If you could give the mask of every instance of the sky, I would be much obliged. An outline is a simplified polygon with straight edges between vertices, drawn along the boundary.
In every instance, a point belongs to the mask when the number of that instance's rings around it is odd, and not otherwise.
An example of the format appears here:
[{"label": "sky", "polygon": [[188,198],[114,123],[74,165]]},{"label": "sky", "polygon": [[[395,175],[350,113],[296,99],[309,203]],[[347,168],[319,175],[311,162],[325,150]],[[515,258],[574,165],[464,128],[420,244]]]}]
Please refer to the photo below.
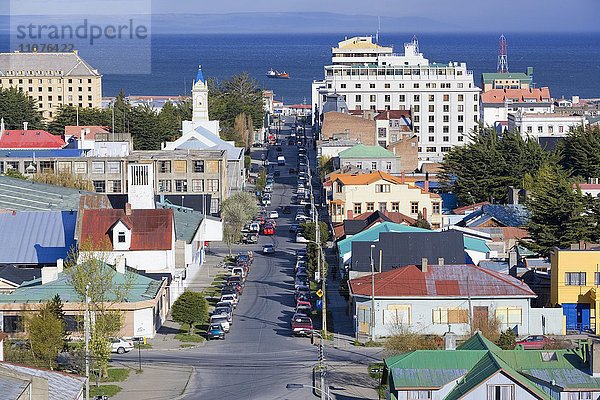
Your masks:
[{"label": "sky", "polygon": [[0,8],[2,3],[10,4],[12,13],[73,13],[79,8],[88,12],[104,13],[108,10],[120,10],[117,12],[140,12],[190,14],[194,13],[207,14],[216,14],[247,12],[328,12],[332,13],[397,17],[422,17],[456,26],[456,30],[505,31],[536,31],[541,32],[564,31],[600,31],[600,0],[450,0],[421,0],[417,1],[397,0],[380,0],[376,1],[354,0],[303,0],[299,1],[283,0],[228,0],[214,1],[192,0],[51,0],[0,0]]}]

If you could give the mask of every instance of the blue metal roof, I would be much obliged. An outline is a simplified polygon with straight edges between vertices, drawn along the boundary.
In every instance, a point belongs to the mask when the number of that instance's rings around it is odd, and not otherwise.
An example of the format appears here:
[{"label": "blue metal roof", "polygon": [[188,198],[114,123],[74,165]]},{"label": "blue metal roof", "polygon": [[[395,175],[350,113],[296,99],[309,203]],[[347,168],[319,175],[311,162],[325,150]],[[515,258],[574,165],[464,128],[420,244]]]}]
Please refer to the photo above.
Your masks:
[{"label": "blue metal roof", "polygon": [[54,149],[50,150],[0,150],[0,158],[68,158],[78,158],[84,155],[85,151],[81,149]]},{"label": "blue metal roof", "polygon": [[195,80],[194,83],[197,83],[198,81],[205,82],[202,71],[201,66],[202,65],[199,65],[197,75]]},{"label": "blue metal roof", "polygon": [[471,227],[476,227],[491,219],[495,220],[507,227],[521,227],[527,225],[529,218],[529,211],[522,205],[508,205],[486,204],[481,207],[481,208],[466,216],[463,220],[464,226]]},{"label": "blue metal roof", "polygon": [[9,264],[26,264],[30,265],[47,264],[55,264],[58,258],[65,259],[75,242],[74,236],[77,217],[77,211],[20,211],[16,212],[0,213],[0,263]]}]

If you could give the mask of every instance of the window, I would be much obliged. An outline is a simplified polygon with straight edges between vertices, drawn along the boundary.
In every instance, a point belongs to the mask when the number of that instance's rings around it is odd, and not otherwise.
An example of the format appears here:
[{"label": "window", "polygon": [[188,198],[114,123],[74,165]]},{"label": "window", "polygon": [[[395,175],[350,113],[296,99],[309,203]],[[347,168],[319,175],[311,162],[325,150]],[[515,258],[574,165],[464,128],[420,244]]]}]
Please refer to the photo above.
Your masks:
[{"label": "window", "polygon": [[426,152],[435,152],[437,151],[436,147],[426,147]]},{"label": "window", "polygon": [[435,136],[429,136],[428,139],[429,142],[434,142],[435,140]]},{"label": "window", "polygon": [[6,314],[3,318],[3,331],[6,333],[15,333],[24,331],[24,327],[23,320],[21,316],[6,316]]},{"label": "window", "polygon": [[381,138],[385,138],[387,135],[387,129],[385,127],[382,127],[378,128],[378,137]]},{"label": "window", "polygon": [[464,112],[464,106],[462,105],[458,105],[458,111],[460,112]]},{"label": "window", "polygon": [[370,95],[370,102],[376,102],[376,95]]},{"label": "window", "polygon": [[413,107],[413,111],[415,112],[419,112],[420,110],[420,106],[418,105],[414,105]]},{"label": "window", "polygon": [[340,87],[344,89],[346,88],[346,84],[341,84]]},{"label": "window", "polygon": [[106,191],[106,182],[103,180],[94,180],[93,183],[94,188],[97,193],[105,193]]},{"label": "window", "polygon": [[392,169],[392,162],[386,162],[386,169],[387,171],[391,171]]},{"label": "window", "polygon": [[210,192],[218,192],[219,190],[219,180],[217,179],[209,179],[206,181],[207,185],[207,191]]},{"label": "window", "polygon": [[443,112],[449,112],[449,105],[443,105]]},{"label": "window", "polygon": [[171,180],[159,180],[158,183],[158,191],[161,192],[171,192],[172,190],[172,185]]},{"label": "window", "polygon": [[387,83],[383,85],[385,86],[384,87],[387,89],[391,88],[391,85],[388,83]]},{"label": "window", "polygon": [[413,121],[418,123],[419,121],[420,123],[420,119],[419,115],[416,115],[413,117]]},{"label": "window", "polygon": [[443,100],[444,102],[448,102],[449,100],[449,94],[444,94],[443,96]]},{"label": "window", "polygon": [[183,173],[183,174],[187,173],[187,161],[185,160],[176,160],[172,163],[174,163],[174,169],[173,167],[174,173]]},{"label": "window", "polygon": [[384,97],[384,101],[386,102],[390,102],[391,100],[391,96],[389,95],[385,95]]},{"label": "window", "polygon": [[376,193],[390,193],[391,187],[391,185],[389,184],[378,184],[376,186],[375,185]]},{"label": "window", "polygon": [[543,126],[538,126],[537,128],[537,132],[539,133],[543,133]]},{"label": "window", "polygon": [[527,126],[526,128],[526,132],[528,133],[532,133],[532,126]]},{"label": "window", "polygon": [[420,95],[415,95],[413,96],[414,102],[419,102],[420,100]]},{"label": "window", "polygon": [[431,94],[428,96],[428,100],[431,102],[435,101],[435,95]]},{"label": "window", "polygon": [[419,203],[417,202],[411,202],[410,204],[411,210],[411,214],[418,214],[419,210]]},{"label": "window", "polygon": [[92,162],[92,173],[95,174],[104,174],[105,172],[105,166],[104,162]]},{"label": "window", "polygon": [[416,391],[411,390],[406,392],[407,396],[405,397],[409,400],[428,400],[432,399],[432,391],[422,390],[414,390]]},{"label": "window", "polygon": [[375,89],[375,84],[373,83],[371,83],[370,86],[371,89]]},{"label": "window", "polygon": [[464,101],[464,96],[463,94],[459,94],[458,97],[458,101],[462,101],[460,102]]},{"label": "window", "polygon": [[600,272],[595,272],[595,285],[598,286],[600,285]]},{"label": "window", "polygon": [[371,162],[371,170],[376,170],[378,169],[377,162]]},{"label": "window", "polygon": [[361,88],[361,84],[355,84],[355,88]]},{"label": "window", "polygon": [[73,170],[75,174],[86,174],[87,172],[87,162],[74,162],[74,166]]},{"label": "window", "polygon": [[428,122],[433,123],[435,122],[435,118],[434,115],[429,115],[428,118]]},{"label": "window", "polygon": [[553,133],[553,127],[554,126],[550,125],[548,127],[548,133]]},{"label": "window", "polygon": [[159,161],[159,172],[162,173],[170,173],[171,171],[171,161]]},{"label": "window", "polygon": [[194,173],[203,173],[204,171],[204,161],[202,160],[195,160],[193,161],[194,169]]},{"label": "window", "polygon": [[[356,162],[356,166],[358,169],[362,169],[362,162]],[[341,191],[338,192],[341,193]]]},{"label": "window", "polygon": [[175,191],[178,192],[187,192],[187,180],[175,180]]},{"label": "window", "polygon": [[383,310],[383,323],[387,325],[394,325],[405,324],[407,325],[411,323],[411,305],[388,305],[386,309]]},{"label": "window", "polygon": [[449,133],[449,126],[443,126],[443,133]]},{"label": "window", "polygon": [[201,179],[193,179],[192,182],[192,192],[203,192],[204,190],[204,181]]},{"label": "window", "polygon": [[361,95],[356,95],[355,97],[355,101],[358,102],[362,101]]},{"label": "window", "polygon": [[428,132],[430,133],[434,133],[435,131],[435,127],[433,126],[428,126]]},{"label": "window", "polygon": [[572,393],[568,393],[568,395],[567,400],[593,400],[593,392],[570,392]]},{"label": "window", "polygon": [[441,148],[441,152],[448,152],[452,149],[450,147],[446,147],[442,146]]},{"label": "window", "polygon": [[71,162],[69,161],[59,161],[58,164],[58,171],[61,173],[71,173]]},{"label": "window", "polygon": [[366,211],[369,212],[373,212],[374,210],[374,203],[372,202],[367,202],[366,205]]},{"label": "window", "polygon": [[586,284],[586,272],[568,272],[566,273],[565,274],[565,285],[570,286],[585,286]]},{"label": "window", "polygon": [[514,385],[488,385],[488,395],[487,400],[515,400],[514,395]]},{"label": "window", "polygon": [[354,203],[353,206],[354,214],[357,215],[361,214],[362,212],[362,203]]},{"label": "window", "polygon": [[440,214],[440,203],[433,203],[432,206],[432,214]]},{"label": "window", "polygon": [[464,131],[464,126],[460,125],[462,126],[458,126],[457,129],[458,133],[462,134]]},{"label": "window", "polygon": [[558,128],[559,133],[563,133],[564,131],[564,127],[561,125],[559,125]]},{"label": "window", "polygon": [[463,142],[464,140],[464,136],[458,136],[458,138],[457,138],[459,142]]},{"label": "window", "polygon": [[464,122],[464,115],[458,115],[458,122]]},{"label": "window", "polygon": [[[431,112],[435,112],[435,106],[433,105],[429,105],[428,107],[428,111]],[[430,116],[431,119],[434,116]]]},{"label": "window", "polygon": [[392,202],[391,205],[391,211],[394,212],[399,212],[400,208],[400,203],[398,202]]},{"label": "window", "polygon": [[116,161],[109,161],[111,162],[107,162],[107,173],[120,173],[121,171],[121,167],[120,162]]},{"label": "window", "polygon": [[500,323],[505,324],[513,325],[522,323],[522,311],[521,307],[497,307],[495,311],[496,316]]},{"label": "window", "polygon": [[405,95],[399,95],[399,101],[401,102],[405,102]]},{"label": "window", "polygon": [[126,241],[126,239],[125,232],[118,232],[118,237],[117,239],[118,243],[125,243]]},{"label": "window", "polygon": [[385,202],[379,202],[378,206],[379,206],[378,208],[380,212],[384,213],[387,209],[387,203]]},{"label": "window", "polygon": [[110,188],[112,193],[121,193],[122,189],[122,184],[120,180],[111,180],[110,183]]},{"label": "window", "polygon": [[444,115],[443,117],[443,121],[444,123],[448,123],[449,121],[449,117],[448,115]]},{"label": "window", "polygon": [[419,83],[414,83],[413,86],[415,88],[419,88]]},{"label": "window", "polygon": [[432,324],[460,324],[467,323],[469,318],[469,311],[470,310],[456,307],[451,308],[447,307],[440,307],[432,309]]}]

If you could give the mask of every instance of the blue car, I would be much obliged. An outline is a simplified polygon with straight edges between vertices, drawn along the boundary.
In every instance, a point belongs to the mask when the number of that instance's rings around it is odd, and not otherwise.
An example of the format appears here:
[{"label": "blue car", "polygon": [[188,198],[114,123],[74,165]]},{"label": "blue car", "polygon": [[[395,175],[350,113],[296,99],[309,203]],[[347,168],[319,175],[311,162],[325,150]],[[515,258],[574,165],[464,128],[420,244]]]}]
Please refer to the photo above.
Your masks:
[{"label": "blue car", "polygon": [[225,332],[223,329],[221,324],[211,324],[208,329],[207,334],[207,339],[211,340],[212,339],[220,339],[224,340],[225,338]]}]

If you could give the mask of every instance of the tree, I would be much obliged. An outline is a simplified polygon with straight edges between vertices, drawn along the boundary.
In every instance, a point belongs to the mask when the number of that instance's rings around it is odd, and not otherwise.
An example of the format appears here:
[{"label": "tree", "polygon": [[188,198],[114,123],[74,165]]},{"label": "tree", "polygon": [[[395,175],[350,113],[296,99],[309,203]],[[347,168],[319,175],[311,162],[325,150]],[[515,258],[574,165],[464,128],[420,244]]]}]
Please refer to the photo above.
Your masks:
[{"label": "tree", "polygon": [[63,310],[63,303],[61,298],[58,292],[46,305],[48,311],[55,315],[63,324],[64,330],[63,338],[63,342],[65,342],[67,338],[67,329],[65,317],[65,314]]},{"label": "tree", "polygon": [[486,129],[478,133],[471,133],[469,145],[461,146],[456,146],[446,155],[442,164],[442,173],[439,178],[457,195],[460,204],[470,204],[483,201],[500,202],[506,202],[508,198],[507,193],[508,186],[522,187],[523,177],[528,173],[535,173],[549,156],[534,139],[523,139],[519,132],[504,132],[501,137],[492,129]]},{"label": "tree", "polygon": [[600,177],[600,127],[587,127],[579,126],[571,130],[561,144],[560,149],[562,154],[561,165],[567,170],[571,171],[572,175],[583,179]]},{"label": "tree", "polygon": [[23,122],[28,122],[28,129],[45,129],[45,125],[42,118],[42,114],[38,111],[37,102],[32,98],[25,94],[22,90],[14,88],[0,89],[0,115],[4,120],[6,129],[23,129]]},{"label": "tree", "polygon": [[158,122],[159,126],[158,133],[161,142],[168,141],[173,141],[181,136],[182,116],[180,110],[174,105],[171,102],[167,101],[158,114]]},{"label": "tree", "polygon": [[159,150],[163,138],[163,134],[160,130],[164,128],[160,123],[158,115],[149,105],[142,105],[140,106],[129,108],[129,112],[127,124],[126,132],[130,132],[134,143],[134,148],[141,150]]},{"label": "tree", "polygon": [[329,156],[320,156],[318,160],[319,168],[318,166],[319,171],[319,175],[322,181],[324,181],[326,176],[327,175],[333,172],[334,168],[333,167],[333,158]]},{"label": "tree", "polygon": [[9,177],[18,179],[27,180],[27,177],[21,173],[16,169],[12,168],[8,168],[10,169],[7,169],[4,175]]},{"label": "tree", "polygon": [[[316,241],[316,231],[314,222],[306,222],[300,225],[300,227],[303,235],[307,240],[312,241]],[[327,223],[323,222],[324,221],[319,221],[320,234],[320,238],[321,246],[325,247],[329,238],[329,232]]]},{"label": "tree", "polygon": [[529,199],[526,204],[530,214],[528,229],[533,242],[524,243],[533,250],[547,256],[555,246],[564,248],[581,240],[590,240],[592,236],[591,221],[586,215],[586,205],[583,197],[578,187],[574,188],[574,184],[567,172],[554,162],[548,162],[541,167],[535,177],[535,182]]},{"label": "tree", "polygon": [[65,126],[75,126],[79,124],[81,126],[111,126],[111,120],[112,118],[110,109],[105,110],[94,108],[79,108],[69,105],[62,105],[54,119],[48,123],[48,131],[56,135],[61,135],[65,133]]},{"label": "tree", "polygon": [[224,238],[229,248],[230,254],[232,244],[238,242],[240,238],[242,228],[248,222],[258,213],[258,209],[254,195],[248,192],[236,192],[224,201],[222,205],[221,214],[224,225]]},{"label": "tree", "polygon": [[207,322],[208,316],[208,303],[205,298],[201,293],[189,291],[185,291],[173,304],[171,308],[171,315],[174,321],[183,324],[189,324],[189,329],[188,334],[192,335],[195,324]]},{"label": "tree", "polygon": [[258,176],[256,180],[255,187],[257,191],[261,191],[261,192],[265,189],[267,176],[266,172],[264,167],[262,167],[259,172]]},{"label": "tree", "polygon": [[46,368],[52,369],[56,368],[58,354],[63,349],[65,342],[65,325],[64,320],[57,315],[55,305],[52,300],[48,302],[37,312],[26,320],[27,331],[33,354]]},{"label": "tree", "polygon": [[302,234],[306,239],[310,241],[307,245],[307,249],[306,264],[308,273],[314,277],[319,265],[319,258],[320,256],[321,268],[320,272],[321,274],[321,279],[325,278],[328,265],[323,256],[323,249],[326,245],[329,238],[329,233],[327,224],[323,221],[319,221],[320,237],[320,252],[316,242],[316,231],[314,222],[308,222],[300,225]]},{"label": "tree", "polygon": [[416,222],[412,225],[415,227],[426,229],[431,229],[431,226],[429,222],[424,218],[422,213],[420,212],[419,211]]},{"label": "tree", "polygon": [[506,331],[502,331],[496,343],[499,347],[505,350],[511,350],[515,348],[516,344],[516,336],[512,329],[507,329]]}]

